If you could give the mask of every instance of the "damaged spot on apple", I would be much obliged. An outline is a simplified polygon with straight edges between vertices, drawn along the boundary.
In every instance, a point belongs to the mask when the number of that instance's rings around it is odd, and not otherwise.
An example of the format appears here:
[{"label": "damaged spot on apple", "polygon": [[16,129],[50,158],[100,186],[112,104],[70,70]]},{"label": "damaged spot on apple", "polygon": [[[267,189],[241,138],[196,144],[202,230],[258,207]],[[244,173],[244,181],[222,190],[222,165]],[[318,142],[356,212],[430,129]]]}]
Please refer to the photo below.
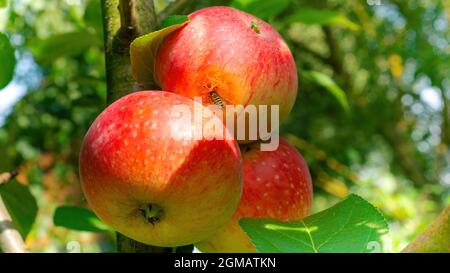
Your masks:
[{"label": "damaged spot on apple", "polygon": [[225,108],[226,104],[225,100],[221,98],[217,92],[218,86],[208,81],[207,83],[202,86],[205,90],[206,88],[207,95],[204,95],[203,98],[206,102],[206,103],[213,104],[217,105],[223,108],[224,106]]}]

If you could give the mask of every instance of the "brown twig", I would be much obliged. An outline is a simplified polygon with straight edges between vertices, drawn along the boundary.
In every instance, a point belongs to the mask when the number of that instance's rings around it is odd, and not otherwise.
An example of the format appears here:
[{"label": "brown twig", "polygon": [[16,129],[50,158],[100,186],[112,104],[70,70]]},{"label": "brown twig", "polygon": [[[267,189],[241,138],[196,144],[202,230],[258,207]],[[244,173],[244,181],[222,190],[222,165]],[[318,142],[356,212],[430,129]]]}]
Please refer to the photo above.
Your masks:
[{"label": "brown twig", "polygon": [[[18,231],[15,227],[11,217],[0,194],[0,248],[3,252],[8,253],[23,253],[27,252],[25,248],[23,239]],[[5,184],[11,180],[17,175],[17,171],[13,171],[11,172],[7,172],[0,174],[0,185]]]},{"label": "brown twig", "polygon": [[17,170],[14,170],[10,172],[7,172],[0,174],[0,185],[8,182],[17,176],[18,174]]}]

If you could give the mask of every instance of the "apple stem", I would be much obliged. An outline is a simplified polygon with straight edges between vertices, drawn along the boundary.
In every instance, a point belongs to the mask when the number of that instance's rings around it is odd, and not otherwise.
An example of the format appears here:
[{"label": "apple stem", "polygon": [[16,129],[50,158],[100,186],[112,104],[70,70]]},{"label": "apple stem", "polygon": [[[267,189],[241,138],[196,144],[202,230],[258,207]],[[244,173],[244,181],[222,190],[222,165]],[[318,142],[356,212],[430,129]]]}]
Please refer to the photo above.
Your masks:
[{"label": "apple stem", "polygon": [[239,146],[242,152],[247,152],[251,150],[251,143],[246,143],[244,144],[239,144]]},{"label": "apple stem", "polygon": [[251,28],[255,33],[260,34],[260,27],[261,23],[256,21],[252,21],[251,26]]}]

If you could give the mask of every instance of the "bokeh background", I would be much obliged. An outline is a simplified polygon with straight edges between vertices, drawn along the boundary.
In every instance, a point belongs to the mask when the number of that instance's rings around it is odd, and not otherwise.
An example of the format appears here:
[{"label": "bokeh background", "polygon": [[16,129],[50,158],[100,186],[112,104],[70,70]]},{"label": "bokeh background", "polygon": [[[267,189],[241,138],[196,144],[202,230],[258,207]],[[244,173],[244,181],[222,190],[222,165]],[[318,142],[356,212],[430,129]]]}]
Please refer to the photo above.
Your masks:
[{"label": "bokeh background", "polygon": [[[450,86],[450,2],[433,0],[368,0],[328,1],[298,0],[259,1],[249,0],[217,1],[191,1],[179,14],[187,14],[202,7],[214,5],[231,5],[248,11],[270,22],[287,41],[295,57],[299,73],[299,94],[294,108],[282,131],[307,159],[312,173],[315,191],[313,212],[320,211],[336,203],[350,193],[357,193],[379,208],[390,224],[392,251],[399,251],[428,225],[442,208],[450,203],[450,112],[449,108]],[[78,173],[78,155],[82,139],[90,124],[106,104],[105,64],[104,60],[102,18],[99,0],[0,0],[0,31],[9,38],[15,49],[17,63],[13,81],[0,92],[0,172],[18,169],[19,175],[9,191],[17,191],[11,200],[27,217],[22,223],[27,234],[26,245],[31,251],[64,252],[79,246],[83,252],[114,252],[114,236],[110,233],[80,232],[54,226],[53,215],[56,208],[65,205],[87,207],[80,188]],[[170,0],[156,0],[157,12],[164,10]],[[24,195],[22,185],[26,185],[33,196]]]}]

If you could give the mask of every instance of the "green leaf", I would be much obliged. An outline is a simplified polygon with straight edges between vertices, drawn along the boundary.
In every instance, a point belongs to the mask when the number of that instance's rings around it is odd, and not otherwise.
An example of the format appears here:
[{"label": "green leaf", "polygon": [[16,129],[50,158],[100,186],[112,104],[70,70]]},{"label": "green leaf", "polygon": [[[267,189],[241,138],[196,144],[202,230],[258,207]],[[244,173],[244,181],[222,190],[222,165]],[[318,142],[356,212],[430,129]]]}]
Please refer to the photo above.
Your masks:
[{"label": "green leaf", "polygon": [[230,5],[231,6],[251,14],[257,17],[265,20],[271,18],[275,17],[283,12],[289,6],[290,0],[233,0]]},{"label": "green leaf", "polygon": [[359,30],[359,26],[351,21],[346,17],[338,12],[330,10],[313,9],[309,8],[303,8],[287,18],[285,22],[290,23],[300,22],[306,24],[334,25],[339,25],[350,29],[355,31]]},{"label": "green leaf", "polygon": [[103,35],[103,28],[102,15],[100,1],[96,0],[90,0],[87,5],[85,11],[84,16],[84,20],[87,25],[93,27],[96,31],[97,35]]},{"label": "green leaf", "polygon": [[0,8],[3,8],[7,6],[8,2],[8,0],[0,0]]},{"label": "green leaf", "polygon": [[12,220],[22,237],[25,239],[27,235],[30,231],[35,220],[37,215],[37,209],[38,209],[36,201],[34,197],[31,193],[28,187],[21,184],[14,180],[12,180],[7,183],[0,186],[0,194],[4,202],[7,209],[11,216]]},{"label": "green leaf", "polygon": [[61,206],[56,209],[54,214],[53,221],[55,226],[65,227],[69,229],[81,231],[100,232],[107,232],[111,229],[103,222],[91,211],[87,209],[79,207],[65,206]]},{"label": "green leaf", "polygon": [[376,208],[360,197],[356,195],[350,195],[348,198],[332,207],[319,213],[312,215],[302,220],[288,223],[268,219],[254,218],[245,218],[240,220],[240,225],[249,236],[259,252],[281,253],[290,252],[310,253],[349,252],[369,252],[380,251],[383,249],[384,237],[388,232],[388,227],[384,218]]},{"label": "green leaf", "polygon": [[84,30],[80,31],[77,31],[55,35],[47,39],[43,40],[35,41],[32,50],[35,56],[39,63],[48,64],[61,57],[67,57],[74,56],[80,54],[84,52],[89,48],[93,46],[100,45],[101,39],[96,35]]},{"label": "green leaf", "polygon": [[311,81],[323,87],[333,95],[345,111],[349,112],[349,105],[348,100],[346,94],[335,82],[332,78],[325,74],[317,71],[305,71],[301,74]]},{"label": "green leaf", "polygon": [[161,28],[165,28],[170,26],[178,24],[182,24],[188,21],[189,20],[187,15],[173,15],[166,18],[161,21]]},{"label": "green leaf", "polygon": [[6,35],[0,32],[0,58],[1,62],[0,73],[0,89],[4,88],[13,78],[16,61],[14,53],[14,49],[10,43]]},{"label": "green leaf", "polygon": [[136,81],[140,83],[147,83],[154,84],[154,61],[158,50],[165,37],[186,24],[188,22],[182,22],[184,23],[175,24],[157,31],[141,36],[137,38],[131,43],[130,48],[130,54],[131,62],[132,74]]}]

